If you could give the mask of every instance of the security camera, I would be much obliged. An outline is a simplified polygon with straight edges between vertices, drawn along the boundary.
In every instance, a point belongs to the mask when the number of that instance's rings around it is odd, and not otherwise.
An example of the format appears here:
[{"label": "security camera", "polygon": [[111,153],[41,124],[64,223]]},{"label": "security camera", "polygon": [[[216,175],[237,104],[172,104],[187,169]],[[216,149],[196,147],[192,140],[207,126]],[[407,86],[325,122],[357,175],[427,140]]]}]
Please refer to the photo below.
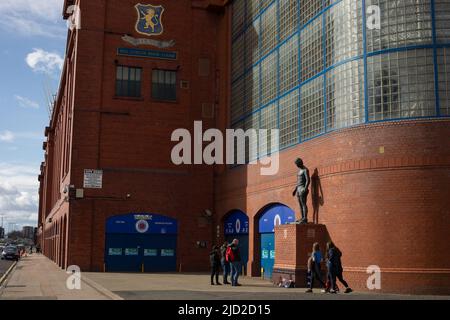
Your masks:
[{"label": "security camera", "polygon": [[211,210],[207,209],[205,210],[205,214],[207,217],[211,217],[213,214]]}]

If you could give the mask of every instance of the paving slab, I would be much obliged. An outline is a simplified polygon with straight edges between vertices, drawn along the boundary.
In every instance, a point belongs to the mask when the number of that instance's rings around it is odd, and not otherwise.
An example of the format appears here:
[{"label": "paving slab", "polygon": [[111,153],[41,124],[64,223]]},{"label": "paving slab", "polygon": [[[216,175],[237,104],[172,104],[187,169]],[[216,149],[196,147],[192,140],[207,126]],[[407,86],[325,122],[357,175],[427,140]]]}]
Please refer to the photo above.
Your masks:
[{"label": "paving slab", "polygon": [[81,280],[81,289],[69,290],[66,284],[69,275],[50,260],[41,254],[34,254],[22,258],[11,272],[0,290],[0,300],[6,299],[45,300],[109,300],[115,297],[119,298],[107,290],[96,284],[90,284]]}]

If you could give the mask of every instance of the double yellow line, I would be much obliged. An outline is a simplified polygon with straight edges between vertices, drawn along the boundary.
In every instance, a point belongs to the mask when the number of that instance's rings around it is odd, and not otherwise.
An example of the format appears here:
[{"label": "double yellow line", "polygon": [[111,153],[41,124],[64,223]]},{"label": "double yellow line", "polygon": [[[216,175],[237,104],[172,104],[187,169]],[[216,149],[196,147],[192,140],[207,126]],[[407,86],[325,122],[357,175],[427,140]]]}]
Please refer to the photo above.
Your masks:
[{"label": "double yellow line", "polygon": [[0,279],[0,288],[3,284],[3,283],[6,279],[14,267],[16,266],[17,262],[16,260],[4,274]]}]

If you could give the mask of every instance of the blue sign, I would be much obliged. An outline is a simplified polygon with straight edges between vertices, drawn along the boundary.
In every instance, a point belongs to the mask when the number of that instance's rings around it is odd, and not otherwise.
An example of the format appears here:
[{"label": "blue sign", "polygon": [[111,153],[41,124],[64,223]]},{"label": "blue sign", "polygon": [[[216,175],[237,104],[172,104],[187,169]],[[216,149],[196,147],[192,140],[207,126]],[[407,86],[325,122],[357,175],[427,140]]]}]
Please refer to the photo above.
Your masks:
[{"label": "blue sign", "polygon": [[145,49],[125,48],[118,48],[118,55],[130,56],[135,57],[152,58],[156,59],[175,60],[177,60],[177,52],[167,51],[149,50]]},{"label": "blue sign", "polygon": [[243,212],[239,210],[233,210],[227,217],[224,223],[224,233],[225,235],[229,235],[248,234],[249,232],[249,220],[247,215]]},{"label": "blue sign", "polygon": [[164,216],[155,214],[143,213],[130,213],[130,214],[114,216],[108,219],[106,223],[106,233],[137,234],[177,234],[177,220]]},{"label": "blue sign", "polygon": [[295,212],[287,206],[280,204],[274,204],[266,209],[259,220],[259,233],[273,233],[275,225],[279,225],[291,223],[295,221]]}]

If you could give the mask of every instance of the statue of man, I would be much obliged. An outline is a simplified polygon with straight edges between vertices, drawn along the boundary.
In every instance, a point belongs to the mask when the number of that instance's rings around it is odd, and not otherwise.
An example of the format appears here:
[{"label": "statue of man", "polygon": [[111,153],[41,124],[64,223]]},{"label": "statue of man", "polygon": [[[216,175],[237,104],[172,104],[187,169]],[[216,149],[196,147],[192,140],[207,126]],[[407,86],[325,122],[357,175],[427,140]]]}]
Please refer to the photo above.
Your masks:
[{"label": "statue of man", "polygon": [[295,163],[299,169],[297,176],[297,185],[293,192],[293,196],[297,196],[298,198],[302,216],[301,220],[297,221],[299,223],[307,223],[307,216],[308,212],[307,203],[307,198],[309,191],[310,179],[309,170],[303,165],[303,159],[297,158]]}]

